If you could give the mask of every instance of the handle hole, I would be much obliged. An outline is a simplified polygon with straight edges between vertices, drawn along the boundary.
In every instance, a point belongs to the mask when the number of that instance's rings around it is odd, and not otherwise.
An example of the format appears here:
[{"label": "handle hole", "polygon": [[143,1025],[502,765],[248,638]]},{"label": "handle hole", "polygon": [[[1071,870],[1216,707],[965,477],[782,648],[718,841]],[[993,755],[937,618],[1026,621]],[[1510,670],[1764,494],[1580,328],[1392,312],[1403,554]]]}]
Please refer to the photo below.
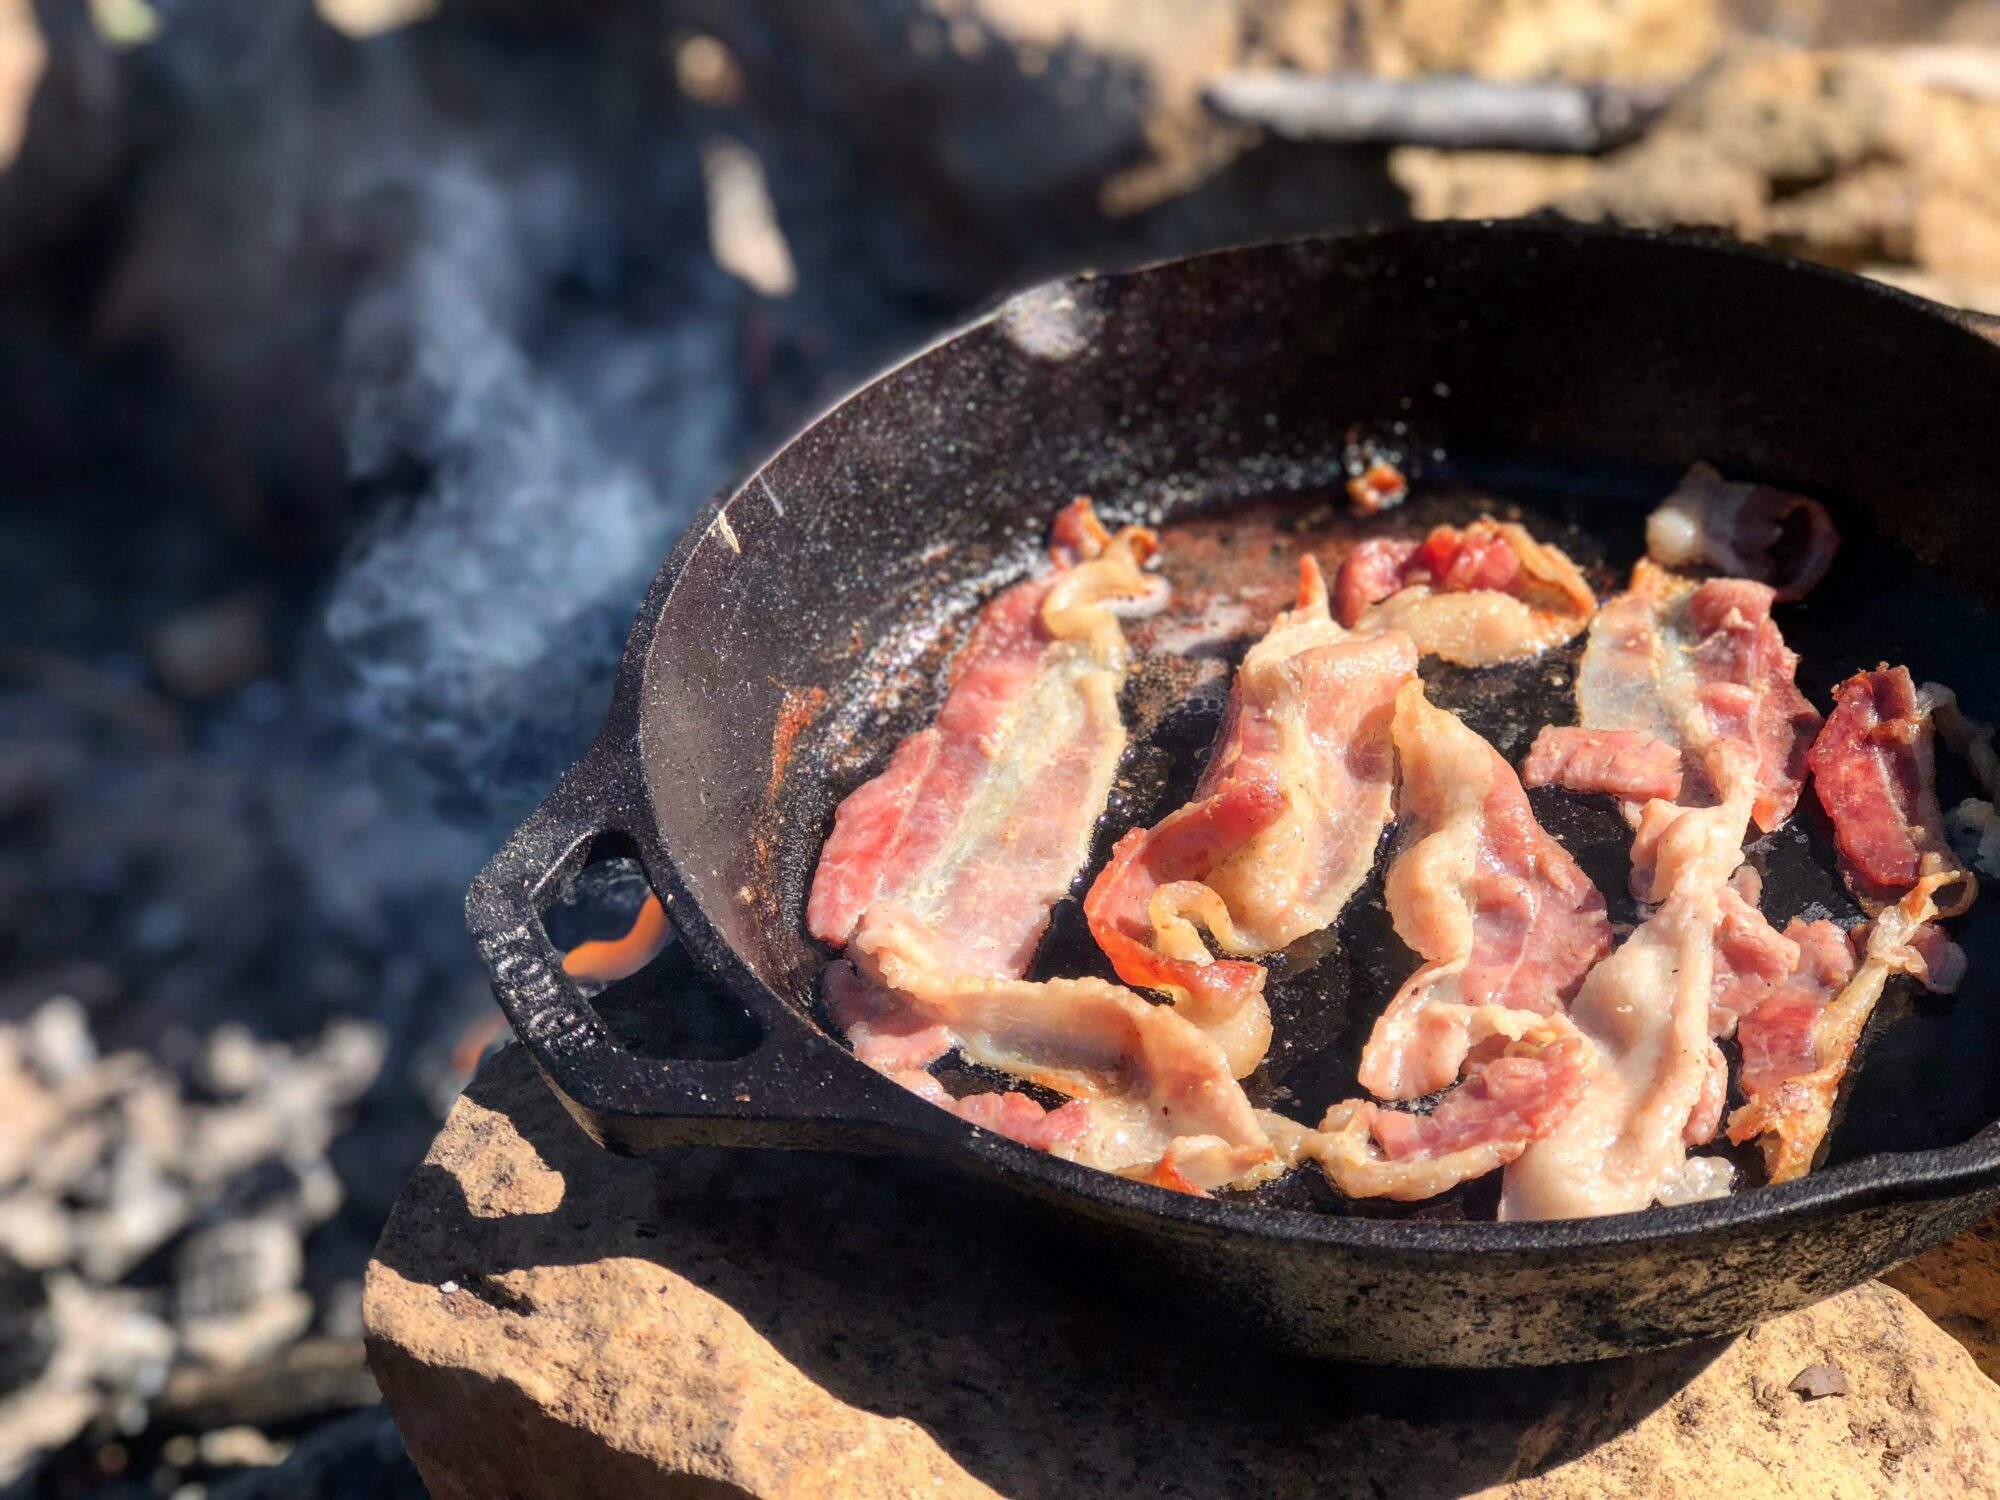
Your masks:
[{"label": "handle hole", "polygon": [[566,954],[565,966],[626,1051],[653,1060],[731,1060],[747,1056],[763,1041],[763,1029],[731,994],[715,983],[676,940],[627,839],[610,833],[594,840],[581,868],[558,886],[542,918],[552,943]]},{"label": "handle hole", "polygon": [[583,868],[559,886],[542,919],[553,946],[565,954],[565,969],[580,985],[608,984],[630,977],[654,962],[672,941],[671,928],[637,861],[628,853],[593,851]]}]

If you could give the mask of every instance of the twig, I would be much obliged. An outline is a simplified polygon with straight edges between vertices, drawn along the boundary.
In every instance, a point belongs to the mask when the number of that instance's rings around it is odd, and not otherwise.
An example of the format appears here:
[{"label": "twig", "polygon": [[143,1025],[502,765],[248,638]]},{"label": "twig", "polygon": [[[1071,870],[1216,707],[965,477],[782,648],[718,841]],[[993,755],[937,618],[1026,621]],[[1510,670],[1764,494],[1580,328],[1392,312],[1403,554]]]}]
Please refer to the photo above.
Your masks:
[{"label": "twig", "polygon": [[1293,140],[1344,144],[1377,143],[1423,145],[1459,149],[1505,149],[1568,154],[1602,152],[1637,139],[1665,108],[1673,93],[1668,86],[1649,84],[1504,83],[1457,75],[1392,81],[1368,76],[1267,72],[1222,74],[1205,91],[1207,106],[1224,119],[1261,126]]}]

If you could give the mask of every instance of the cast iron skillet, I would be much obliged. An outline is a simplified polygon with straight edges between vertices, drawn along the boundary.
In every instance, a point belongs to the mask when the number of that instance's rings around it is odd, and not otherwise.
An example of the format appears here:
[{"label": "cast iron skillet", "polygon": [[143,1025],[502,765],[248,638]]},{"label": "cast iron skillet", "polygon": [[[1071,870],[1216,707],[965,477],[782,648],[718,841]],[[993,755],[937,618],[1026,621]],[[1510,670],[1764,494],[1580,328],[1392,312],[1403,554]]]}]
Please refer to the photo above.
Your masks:
[{"label": "cast iron skillet", "polygon": [[[1955,1000],[1885,1004],[1828,1165],[1805,1180],[1706,1203],[1582,1222],[1478,1222],[1465,1199],[1392,1218],[1296,1183],[1257,1202],[1194,1199],[1087,1170],[983,1132],[921,1102],[854,1060],[816,1018],[813,986],[828,956],[803,933],[803,894],[835,803],[932,711],[951,625],[1029,561],[1060,504],[1088,492],[1112,518],[1170,518],[1254,496],[1308,496],[1334,478],[1351,423],[1396,430],[1436,475],[1489,483],[1623,568],[1637,552],[1641,510],[1694,457],[1825,498],[1848,537],[1837,579],[1783,618],[1813,696],[1879,655],[1956,683],[1978,713],[2000,639],[1991,498],[2000,476],[2000,360],[1994,323],[1833,272],[1738,248],[1570,225],[1437,225],[1234,251],[1031,291],[875,381],[811,426],[689,529],[645,597],[600,737],[474,883],[468,923],[514,1029],[579,1122],[609,1149],[630,1153],[686,1144],[931,1152],[1051,1205],[1123,1276],[1159,1276],[1180,1302],[1272,1342],[1316,1353],[1408,1364],[1509,1365],[1602,1357],[1729,1331],[1841,1289],[1940,1241],[2000,1202],[1999,940],[1975,917],[1963,932],[1974,975]],[[632,850],[692,953],[748,1009],[762,1040],[736,1060],[661,1060],[627,1047],[563,973],[540,914],[588,858]],[[1343,921],[1341,951],[1274,984],[1283,1036],[1302,995],[1367,1009],[1409,968],[1380,919],[1378,897]],[[1433,688],[1516,756],[1543,716],[1568,714],[1559,661],[1553,689],[1515,701],[1482,674],[1442,675]],[[1276,1053],[1279,1083],[1313,1106],[1352,1080],[1351,1047],[1371,1008]],[[1780,832],[1764,850],[1776,907],[1844,899],[1802,833]],[[1623,845],[1608,809],[1536,805],[1571,844]],[[1174,779],[1137,768],[1111,821],[1123,828],[1172,799]],[[1214,692],[1183,716],[1153,714],[1152,749],[1204,743]]]}]

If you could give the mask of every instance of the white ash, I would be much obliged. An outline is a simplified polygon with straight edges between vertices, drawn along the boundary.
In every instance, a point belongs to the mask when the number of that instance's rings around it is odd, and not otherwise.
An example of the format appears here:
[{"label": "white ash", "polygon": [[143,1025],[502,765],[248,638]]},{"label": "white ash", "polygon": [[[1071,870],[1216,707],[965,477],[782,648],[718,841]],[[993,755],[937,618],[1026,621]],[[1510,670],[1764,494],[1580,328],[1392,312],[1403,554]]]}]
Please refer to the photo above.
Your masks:
[{"label": "white ash", "polygon": [[[10,1284],[45,1299],[54,1344],[43,1368],[0,1396],[0,1487],[28,1472],[41,1456],[96,1423],[142,1430],[147,1406],[177,1366],[239,1367],[299,1339],[319,1318],[318,1302],[309,1287],[304,1238],[341,1208],[342,1190],[327,1153],[382,1065],[387,1036],[372,1023],[335,1022],[305,1044],[258,1040],[240,1025],[217,1027],[184,1070],[131,1050],[99,1055],[80,1005],[57,996],[15,1025],[0,1025],[0,1255],[12,1268]],[[342,1284],[334,1322],[351,1325],[351,1284]]]}]

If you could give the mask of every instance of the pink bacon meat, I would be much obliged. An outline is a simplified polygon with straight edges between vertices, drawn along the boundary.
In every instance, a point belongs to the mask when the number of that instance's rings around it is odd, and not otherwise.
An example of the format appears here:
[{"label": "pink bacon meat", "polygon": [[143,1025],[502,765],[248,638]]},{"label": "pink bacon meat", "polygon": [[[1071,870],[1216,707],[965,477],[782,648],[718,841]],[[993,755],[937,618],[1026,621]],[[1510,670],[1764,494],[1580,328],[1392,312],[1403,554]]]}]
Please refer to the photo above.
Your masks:
[{"label": "pink bacon meat", "polygon": [[1739,1143],[1760,1137],[1771,1181],[1789,1180],[1809,1172],[1831,1123],[1833,1109],[1863,1030],[1892,973],[1909,973],[1938,993],[1953,989],[1965,970],[1964,955],[1934,923],[1964,911],[1977,895],[1977,882],[1950,850],[1934,787],[1933,699],[1915,686],[1906,668],[1885,666],[1855,675],[1836,689],[1836,709],[1809,753],[1815,788],[1832,821],[1848,886],[1875,919],[1866,932],[1858,969],[1848,952],[1844,972],[1830,947],[1816,950],[1815,983],[1791,982],[1740,1023],[1745,1103],[1730,1119],[1729,1138]]},{"label": "pink bacon meat", "polygon": [[1398,935],[1425,959],[1380,1016],[1361,1058],[1362,1086],[1383,1099],[1410,1101],[1455,1082],[1470,1048],[1469,1028],[1489,1007],[1534,1017],[1560,1014],[1590,969],[1611,947],[1605,900],[1567,852],[1536,822],[1518,778],[1494,748],[1454,716],[1431,705],[1415,681],[1398,695],[1394,732],[1403,782],[1403,812],[1412,824],[1385,880],[1387,901]]},{"label": "pink bacon meat", "polygon": [[1743,1058],[1739,1082],[1745,1095],[1752,1100],[1787,1080],[1812,1070],[1817,1064],[1813,1047],[1814,1030],[1829,1003],[1852,980],[1857,962],[1847,934],[1829,920],[1809,922],[1794,917],[1783,936],[1797,949],[1798,957],[1792,968],[1775,983],[1767,983],[1751,1005],[1740,989],[1732,998],[1740,1013],[1735,1032]]},{"label": "pink bacon meat", "polygon": [[[1127,670],[1127,648],[1113,608],[1157,601],[1162,586],[1140,569],[1155,543],[1138,527],[1110,536],[1082,500],[1058,517],[1051,571],[1006,590],[985,607],[957,661],[936,723],[899,746],[886,770],[840,806],[808,900],[808,928],[852,958],[828,970],[824,998],[861,1058],[931,1102],[1014,1139],[1110,1170],[1150,1174],[1198,1189],[1228,1181],[1270,1159],[1271,1150],[1217,1046],[1180,1016],[1102,981],[1028,982],[1022,978],[1051,916],[1084,862],[1126,739],[1116,700]],[[926,1069],[954,1046],[973,1060],[1074,1096],[1052,1111],[1020,1092],[954,1099]]]},{"label": "pink bacon meat", "polygon": [[1726,1100],[1726,1065],[1713,1040],[1736,1020],[1717,1003],[1750,1003],[1740,984],[1771,985],[1793,973],[1801,945],[1770,930],[1743,891],[1730,884],[1751,822],[1773,829],[1789,816],[1802,786],[1804,754],[1819,719],[1792,682],[1796,662],[1768,614],[1774,593],[1763,585],[1732,578],[1697,585],[1642,560],[1626,593],[1608,603],[1595,619],[1578,679],[1579,713],[1586,731],[1621,731],[1676,748],[1685,772],[1679,801],[1631,799],[1634,890],[1658,908],[1584,980],[1569,1017],[1598,1050],[1582,1099],[1507,1169],[1500,1214],[1507,1219],[1570,1217],[1632,1210],[1724,1192],[1730,1177],[1727,1162],[1686,1153],[1715,1135]]},{"label": "pink bacon meat", "polygon": [[[1745,790],[1758,828],[1773,831],[1791,815],[1805,782],[1807,753],[1822,720],[1794,683],[1797,661],[1769,614],[1774,595],[1766,586],[1732,578],[1697,584],[1642,560],[1634,570],[1632,588],[1607,604],[1594,621],[1576,684],[1581,729],[1601,738],[1612,731],[1674,747],[1682,758],[1682,801],[1699,802]],[[1627,810],[1639,822],[1639,798],[1633,798]]]},{"label": "pink bacon meat", "polygon": [[1575,793],[1605,793],[1637,803],[1659,797],[1670,801],[1679,798],[1683,777],[1680,751],[1669,743],[1634,731],[1549,725],[1542,729],[1521,768],[1521,780],[1526,787],[1558,786]]},{"label": "pink bacon meat", "polygon": [[1421,652],[1463,665],[1480,666],[1527,658],[1574,638],[1596,610],[1596,596],[1570,559],[1556,547],[1537,542],[1522,526],[1481,517],[1465,527],[1437,526],[1420,542],[1377,537],[1357,544],[1342,561],[1334,588],[1337,618],[1349,628],[1401,630],[1413,639]]},{"label": "pink bacon meat", "polygon": [[1871,672],[1858,673],[1835,689],[1836,709],[1812,748],[1809,757],[1817,795],[1832,820],[1845,871],[1859,899],[1879,905],[1898,899],[1922,875],[1927,859],[1953,862],[1936,793],[1930,700],[1919,693],[1906,667],[1884,665]]},{"label": "pink bacon meat", "polygon": [[1135,527],[1110,538],[1085,500],[1065,508],[1056,523],[1052,570],[1006,589],[984,608],[952,668],[949,690],[934,725],[904,740],[883,772],[842,801],[816,871],[807,907],[808,929],[821,941],[844,946],[869,906],[910,899],[965,946],[956,966],[970,973],[1018,974],[1031,959],[1054,906],[1083,862],[1126,736],[1115,702],[1126,672],[1126,647],[1108,602],[1156,600],[1164,586],[1140,569],[1156,546],[1151,533]]},{"label": "pink bacon meat", "polygon": [[1217,747],[1192,800],[1151,829],[1131,831],[1120,840],[1083,903],[1092,933],[1124,981],[1168,994],[1185,1015],[1219,1039],[1239,1077],[1254,1069],[1270,1044],[1270,1025],[1260,958],[1331,925],[1365,876],[1391,812],[1394,764],[1389,728],[1397,689],[1415,676],[1416,651],[1400,633],[1355,638],[1332,621],[1318,564],[1303,558],[1296,606],[1280,616],[1238,669]]},{"label": "pink bacon meat", "polygon": [[1825,507],[1811,498],[1767,486],[1726,482],[1711,465],[1693,464],[1673,494],[1647,519],[1648,554],[1656,563],[1675,568],[1710,566],[1722,573],[1770,585],[1780,600],[1798,600],[1810,592],[1829,571],[1841,539]]},{"label": "pink bacon meat", "polygon": [[1554,1125],[1581,1094],[1591,1048],[1565,1019],[1564,1004],[1613,942],[1604,899],[1564,849],[1540,827],[1510,766],[1483,738],[1426,700],[1421,683],[1412,681],[1398,694],[1394,730],[1410,831],[1387,876],[1386,897],[1398,934],[1425,959],[1379,1018],[1362,1056],[1360,1082],[1379,1098],[1406,1101],[1451,1088],[1431,1112],[1419,1115],[1358,1102],[1337,1106],[1320,1128],[1331,1140],[1312,1151],[1339,1187],[1355,1196],[1425,1197],[1507,1163]]}]

